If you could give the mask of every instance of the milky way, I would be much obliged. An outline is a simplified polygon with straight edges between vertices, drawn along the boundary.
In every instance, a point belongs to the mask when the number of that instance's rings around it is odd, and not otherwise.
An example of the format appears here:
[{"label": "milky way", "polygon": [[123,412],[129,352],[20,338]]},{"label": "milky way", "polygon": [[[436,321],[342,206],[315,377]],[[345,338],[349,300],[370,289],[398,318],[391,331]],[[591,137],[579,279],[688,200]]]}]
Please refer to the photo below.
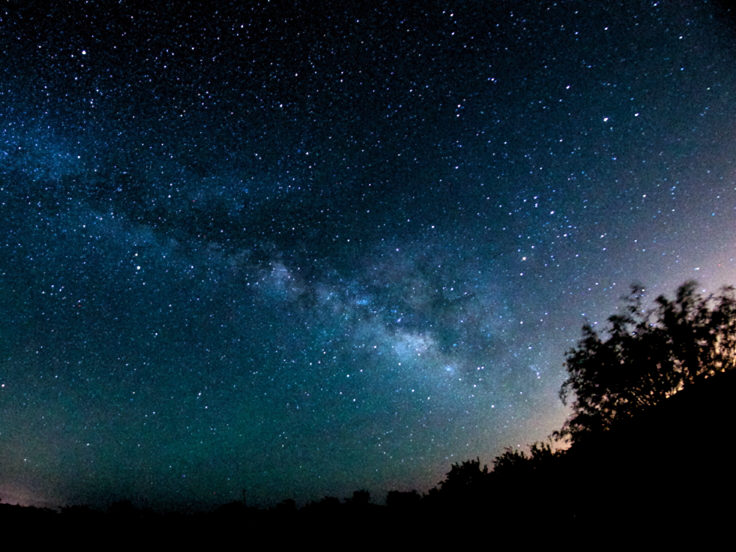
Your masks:
[{"label": "milky way", "polygon": [[453,463],[478,456],[486,464],[505,449],[544,439],[562,424],[568,412],[558,399],[565,351],[575,344],[584,321],[602,325],[634,281],[644,284],[653,296],[694,278],[709,292],[734,281],[736,33],[721,5],[705,2],[411,2],[271,2],[154,3],[148,10],[128,2],[28,7],[14,1],[0,11],[0,413],[0,498],[25,504],[109,503],[122,498],[164,507],[206,506],[241,498],[245,488],[250,503],[266,507],[290,496],[302,502],[367,488],[379,502],[390,489],[425,491],[439,482]]}]

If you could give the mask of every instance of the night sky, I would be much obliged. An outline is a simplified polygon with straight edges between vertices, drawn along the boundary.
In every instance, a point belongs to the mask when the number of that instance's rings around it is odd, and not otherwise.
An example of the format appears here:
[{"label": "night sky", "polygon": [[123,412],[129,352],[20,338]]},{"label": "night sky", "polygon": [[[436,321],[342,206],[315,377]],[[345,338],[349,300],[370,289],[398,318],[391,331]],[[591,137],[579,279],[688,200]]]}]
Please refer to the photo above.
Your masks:
[{"label": "night sky", "polygon": [[185,2],[112,2],[4,3],[0,16],[0,496],[4,502],[39,505],[106,504],[122,498],[157,507],[208,507],[248,496],[248,504],[266,507],[290,497],[300,503],[365,488],[380,502],[389,489],[425,491],[439,482],[453,463],[476,457],[488,464],[508,446],[525,446],[561,427],[568,412],[556,395],[565,377],[564,353],[577,342],[583,322],[603,324],[633,282],[643,283],[653,298],[695,278],[708,293],[736,280],[736,32],[720,6],[708,1],[535,2],[275,1],[209,2],[207,9]]}]

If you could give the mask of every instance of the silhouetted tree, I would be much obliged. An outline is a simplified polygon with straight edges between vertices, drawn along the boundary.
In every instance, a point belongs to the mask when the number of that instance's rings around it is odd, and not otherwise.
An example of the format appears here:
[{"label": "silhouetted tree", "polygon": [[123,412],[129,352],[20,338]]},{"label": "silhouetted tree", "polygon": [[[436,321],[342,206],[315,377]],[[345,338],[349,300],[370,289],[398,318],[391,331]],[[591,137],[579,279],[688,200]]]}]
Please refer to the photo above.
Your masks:
[{"label": "silhouetted tree", "polygon": [[560,392],[563,403],[572,398],[572,415],[557,435],[578,441],[588,435],[608,430],[614,421],[626,418],[669,397],[695,381],[733,368],[736,360],[736,301],[733,288],[724,288],[718,296],[702,297],[696,290],[696,282],[687,282],[679,288],[674,301],[660,295],[652,309],[643,309],[643,289],[634,286],[626,301],[624,313],[609,317],[609,328],[601,335],[590,325],[583,326],[583,337],[576,347],[567,353],[565,364],[569,375]]},{"label": "silhouetted tree", "polygon": [[392,490],[387,493],[386,503],[387,507],[393,510],[408,511],[416,510],[420,504],[421,498],[420,494],[415,490],[403,492],[402,491]]},{"label": "silhouetted tree", "polygon": [[108,514],[112,516],[116,516],[128,518],[133,518],[140,517],[140,509],[135,506],[130,500],[119,500],[111,504],[108,510]]},{"label": "silhouetted tree", "polygon": [[553,462],[555,458],[559,457],[562,453],[558,451],[553,451],[550,443],[535,442],[530,448],[530,454],[528,455],[523,451],[507,447],[504,453],[493,460],[494,469],[492,473],[495,477],[502,476],[507,479],[530,476],[533,472],[542,470],[548,467]]},{"label": "silhouetted tree", "polygon": [[471,460],[465,461],[461,464],[456,463],[452,465],[450,472],[446,475],[446,479],[440,483],[441,489],[445,491],[457,489],[462,489],[474,486],[481,480],[485,479],[488,473],[488,468],[485,464],[481,469],[479,457],[475,460]]},{"label": "silhouetted tree", "polygon": [[447,474],[445,480],[440,483],[438,496],[443,504],[455,507],[460,506],[467,508],[475,508],[482,502],[488,499],[490,479],[487,465],[481,468],[479,457],[475,460],[465,461],[461,464],[455,463]]},{"label": "silhouetted tree", "polygon": [[368,505],[370,502],[371,496],[369,491],[365,490],[357,490],[353,492],[352,497],[345,499],[345,504],[355,507],[360,507]]},{"label": "silhouetted tree", "polygon": [[312,501],[305,506],[305,511],[310,512],[314,514],[318,513],[335,512],[340,510],[341,506],[339,498],[331,496],[324,496],[319,502]]},{"label": "silhouetted tree", "polygon": [[283,500],[277,504],[274,508],[276,512],[283,514],[288,514],[295,513],[297,510],[296,503],[294,499],[289,498]]}]

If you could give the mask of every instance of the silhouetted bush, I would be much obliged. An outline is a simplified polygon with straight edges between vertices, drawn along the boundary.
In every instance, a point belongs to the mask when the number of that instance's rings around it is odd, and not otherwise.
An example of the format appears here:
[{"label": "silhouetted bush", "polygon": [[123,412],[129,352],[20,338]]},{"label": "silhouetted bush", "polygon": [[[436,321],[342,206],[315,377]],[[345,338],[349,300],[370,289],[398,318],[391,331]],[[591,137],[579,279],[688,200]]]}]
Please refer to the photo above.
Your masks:
[{"label": "silhouetted bush", "polygon": [[629,418],[642,410],[657,404],[699,380],[733,368],[736,361],[736,299],[732,288],[724,288],[719,296],[704,297],[695,292],[695,282],[688,282],[678,289],[675,301],[660,295],[653,309],[643,308],[643,291],[635,285],[627,299],[624,312],[610,317],[608,329],[601,335],[590,325],[583,326],[583,339],[565,356],[568,376],[560,392],[563,401],[572,400],[572,415],[558,434],[574,442],[590,434],[608,430],[614,421]]}]

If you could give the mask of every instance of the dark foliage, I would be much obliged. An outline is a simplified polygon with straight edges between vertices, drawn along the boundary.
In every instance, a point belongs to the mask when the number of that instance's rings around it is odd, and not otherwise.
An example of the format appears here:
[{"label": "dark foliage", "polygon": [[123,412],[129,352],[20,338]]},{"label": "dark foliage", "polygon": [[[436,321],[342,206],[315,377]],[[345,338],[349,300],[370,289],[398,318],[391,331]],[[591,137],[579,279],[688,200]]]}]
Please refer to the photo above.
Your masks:
[{"label": "dark foliage", "polygon": [[517,479],[525,477],[529,477],[534,473],[544,469],[552,464],[555,458],[558,458],[562,453],[553,451],[550,443],[544,443],[536,442],[531,447],[529,456],[523,451],[521,451],[507,447],[504,453],[493,460],[494,468],[492,472],[495,478],[502,477],[508,479]]},{"label": "dark foliage", "polygon": [[275,506],[274,511],[284,515],[289,515],[295,513],[297,509],[296,503],[294,499],[289,498],[283,500]]},{"label": "dark foliage", "polygon": [[484,509],[489,498],[491,479],[487,465],[481,468],[480,458],[453,464],[445,479],[440,483],[438,491],[431,496],[433,502],[438,506],[473,510]]},{"label": "dark foliage", "polygon": [[353,507],[364,507],[370,504],[371,496],[369,491],[364,489],[354,491],[351,498],[346,498],[345,501],[346,505]]},{"label": "dark foliage", "polygon": [[689,533],[700,538],[730,531],[735,510],[731,499],[736,491],[736,475],[731,467],[727,435],[731,433],[734,420],[732,398],[736,388],[736,371],[717,374],[694,385],[631,418],[619,421],[609,431],[590,435],[585,439],[574,443],[565,455],[559,480],[565,482],[564,506],[575,523],[572,527],[578,534],[601,534],[616,526],[624,534],[642,533],[679,539]]},{"label": "dark foliage", "polygon": [[590,324],[583,327],[583,337],[577,347],[568,352],[565,364],[569,375],[560,392],[563,402],[572,399],[572,415],[558,435],[576,442],[590,435],[609,430],[614,421],[630,418],[637,413],[660,402],[699,380],[733,368],[736,356],[736,301],[732,288],[724,288],[719,295],[704,297],[698,293],[694,282],[688,282],[679,288],[674,301],[660,295],[654,308],[647,310],[642,307],[643,291],[635,286],[626,301],[624,313],[609,317],[609,328],[601,336]]},{"label": "dark foliage", "polygon": [[386,502],[387,507],[393,511],[409,511],[416,510],[419,506],[421,499],[421,495],[415,490],[402,492],[402,491],[393,490],[388,492]]}]

